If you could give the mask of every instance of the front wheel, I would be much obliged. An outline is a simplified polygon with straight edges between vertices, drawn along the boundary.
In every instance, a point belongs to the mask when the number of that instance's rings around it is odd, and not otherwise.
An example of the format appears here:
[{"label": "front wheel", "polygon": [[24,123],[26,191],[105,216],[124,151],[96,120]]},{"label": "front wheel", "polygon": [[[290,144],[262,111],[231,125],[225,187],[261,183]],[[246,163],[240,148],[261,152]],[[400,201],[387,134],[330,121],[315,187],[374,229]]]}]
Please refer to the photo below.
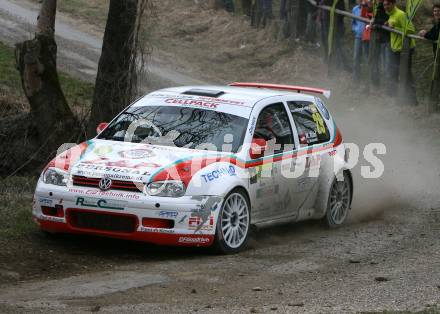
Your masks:
[{"label": "front wheel", "polygon": [[339,226],[343,224],[348,214],[351,204],[352,194],[352,183],[350,178],[348,174],[344,172],[342,181],[335,178],[330,189],[326,215],[323,219],[324,224],[330,228],[334,228]]},{"label": "front wheel", "polygon": [[244,192],[240,189],[235,189],[227,195],[224,201],[218,218],[215,239],[215,246],[217,250],[224,254],[231,254],[236,253],[244,249],[248,241],[250,229],[250,206],[248,198]]}]

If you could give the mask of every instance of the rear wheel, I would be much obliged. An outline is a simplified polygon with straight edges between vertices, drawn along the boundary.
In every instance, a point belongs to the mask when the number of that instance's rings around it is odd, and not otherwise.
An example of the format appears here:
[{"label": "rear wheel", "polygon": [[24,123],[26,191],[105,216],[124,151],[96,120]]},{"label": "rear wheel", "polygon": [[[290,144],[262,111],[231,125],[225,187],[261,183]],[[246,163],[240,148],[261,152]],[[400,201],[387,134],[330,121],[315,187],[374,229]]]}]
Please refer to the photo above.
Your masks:
[{"label": "rear wheel", "polygon": [[342,181],[335,178],[330,189],[326,215],[323,219],[323,221],[327,226],[332,228],[337,227],[343,224],[348,214],[350,208],[352,196],[351,194],[352,188],[352,183],[348,175],[344,172]]},{"label": "rear wheel", "polygon": [[222,253],[227,254],[237,253],[245,248],[249,238],[250,228],[250,204],[247,195],[240,189],[236,189],[227,195],[224,201],[218,218],[216,231],[215,242],[216,249]]}]

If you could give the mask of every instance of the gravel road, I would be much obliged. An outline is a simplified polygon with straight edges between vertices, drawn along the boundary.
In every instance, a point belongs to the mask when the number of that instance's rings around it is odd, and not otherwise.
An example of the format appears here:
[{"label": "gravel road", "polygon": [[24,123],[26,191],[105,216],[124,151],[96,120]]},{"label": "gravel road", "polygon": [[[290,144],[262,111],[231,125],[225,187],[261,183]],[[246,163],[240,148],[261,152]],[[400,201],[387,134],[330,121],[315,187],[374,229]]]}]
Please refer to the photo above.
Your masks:
[{"label": "gravel road", "polygon": [[[79,78],[92,81],[96,78],[97,66],[102,46],[102,35],[98,31],[90,32],[81,29],[76,21],[62,14],[57,13],[56,30],[56,39],[58,46],[58,64],[61,70],[69,72]],[[34,31],[39,8],[36,4],[21,0],[0,0],[0,38],[3,42],[12,46],[16,43],[22,41],[32,38]],[[152,59],[148,66],[148,71],[150,75],[150,81],[148,85],[156,87],[159,85],[183,85],[200,84],[201,81],[181,73],[176,69],[168,67],[161,61],[159,56],[153,55]]]},{"label": "gravel road", "polygon": [[[180,313],[196,312],[205,313],[353,313],[363,311],[402,310],[417,310],[440,303],[440,199],[439,195],[440,177],[440,148],[438,127],[433,129],[439,120],[436,116],[420,122],[410,112],[381,102],[365,104],[344,93],[336,91],[335,96],[329,103],[347,142],[359,144],[361,151],[360,163],[354,168],[355,180],[355,200],[348,224],[338,230],[326,230],[318,222],[307,222],[280,226],[258,231],[249,250],[235,256],[216,256],[200,250],[160,249],[139,245],[135,251],[116,240],[113,255],[127,255],[128,262],[109,271],[105,269],[78,274],[72,273],[63,278],[20,282],[12,285],[0,284],[0,312],[59,313],[68,311],[74,313],[100,312],[107,313],[129,312]],[[57,33],[61,68],[74,74],[92,80],[96,72],[96,64],[100,51],[101,39],[76,28],[72,20],[60,14],[58,18]],[[0,40],[11,44],[30,37],[36,8],[27,2],[0,0]],[[380,157],[385,167],[384,175],[378,179],[362,179],[360,167],[369,165],[362,156],[363,147],[372,141],[386,144],[387,154]],[[162,80],[177,85],[199,82],[171,68],[154,66],[149,69]],[[101,254],[101,247],[93,247],[95,256]],[[81,242],[85,247],[91,246],[86,239]],[[110,259],[107,253],[102,255],[102,259]]]}]

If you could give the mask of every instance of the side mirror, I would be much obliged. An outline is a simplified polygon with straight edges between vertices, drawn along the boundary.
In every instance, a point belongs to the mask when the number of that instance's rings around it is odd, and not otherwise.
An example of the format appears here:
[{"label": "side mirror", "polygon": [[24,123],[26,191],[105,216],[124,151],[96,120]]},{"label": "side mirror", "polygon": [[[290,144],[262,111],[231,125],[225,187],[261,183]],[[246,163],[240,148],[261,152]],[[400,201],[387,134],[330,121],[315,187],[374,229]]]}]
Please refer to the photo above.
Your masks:
[{"label": "side mirror", "polygon": [[254,138],[252,141],[250,151],[249,151],[251,159],[257,159],[263,157],[265,152],[267,148],[267,141],[261,138]]},{"label": "side mirror", "polygon": [[97,127],[96,132],[98,133],[96,134],[100,134],[106,127],[107,129],[108,123],[106,122],[101,122]]}]

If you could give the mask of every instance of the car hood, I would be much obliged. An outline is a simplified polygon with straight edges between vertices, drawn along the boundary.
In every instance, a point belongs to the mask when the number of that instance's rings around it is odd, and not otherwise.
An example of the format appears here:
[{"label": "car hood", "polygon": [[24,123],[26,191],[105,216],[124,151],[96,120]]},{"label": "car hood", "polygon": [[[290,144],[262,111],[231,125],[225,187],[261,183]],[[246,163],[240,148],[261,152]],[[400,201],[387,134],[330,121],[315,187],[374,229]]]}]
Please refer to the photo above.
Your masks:
[{"label": "car hood", "polygon": [[94,140],[88,142],[87,149],[82,153],[81,157],[72,167],[71,171],[72,175],[96,178],[109,177],[113,179],[126,180],[145,182],[161,169],[168,166],[179,163],[181,161],[199,157],[220,156],[229,154],[174,147],[143,144],[102,140]]}]

